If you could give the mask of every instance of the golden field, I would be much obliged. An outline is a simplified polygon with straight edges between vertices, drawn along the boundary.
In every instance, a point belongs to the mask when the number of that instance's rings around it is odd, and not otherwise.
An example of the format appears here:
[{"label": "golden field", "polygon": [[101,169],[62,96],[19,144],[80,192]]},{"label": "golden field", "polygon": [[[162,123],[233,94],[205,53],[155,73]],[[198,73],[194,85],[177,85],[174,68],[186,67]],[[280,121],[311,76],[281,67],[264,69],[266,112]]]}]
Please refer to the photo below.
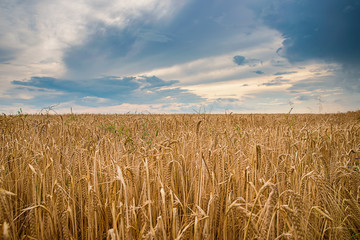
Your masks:
[{"label": "golden field", "polygon": [[341,114],[302,115],[284,114],[250,114],[246,115],[230,114],[215,115],[201,114],[167,115],[136,114],[132,115],[22,115],[0,116],[1,141],[0,176],[0,239],[242,239],[360,239],[360,111]]}]

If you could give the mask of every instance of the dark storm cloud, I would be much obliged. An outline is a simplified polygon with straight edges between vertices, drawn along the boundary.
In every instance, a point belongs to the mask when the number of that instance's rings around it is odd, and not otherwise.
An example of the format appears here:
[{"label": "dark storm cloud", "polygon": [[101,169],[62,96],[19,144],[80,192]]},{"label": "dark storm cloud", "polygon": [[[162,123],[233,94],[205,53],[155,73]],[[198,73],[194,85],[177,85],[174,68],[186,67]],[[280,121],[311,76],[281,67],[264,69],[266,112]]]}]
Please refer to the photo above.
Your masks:
[{"label": "dark storm cloud", "polygon": [[349,83],[347,84],[360,91],[360,83],[359,79],[360,73],[359,67],[360,63],[360,0],[320,0],[316,1],[308,0],[297,1],[293,0],[287,0],[263,1],[261,0],[257,2],[257,6],[253,8],[263,20],[266,25],[281,32],[285,39],[283,43],[284,47],[279,50],[279,54],[285,57],[292,63],[309,60],[323,60],[340,64],[343,66],[343,81]]},{"label": "dark storm cloud", "polygon": [[281,0],[277,0],[265,5],[262,14],[265,24],[280,31],[286,39],[284,42],[284,55],[291,61],[299,61],[317,58],[344,63],[351,63],[355,61],[360,61],[360,24],[360,1],[352,0],[320,0],[316,1],[308,0],[297,1],[293,0],[287,1]]}]

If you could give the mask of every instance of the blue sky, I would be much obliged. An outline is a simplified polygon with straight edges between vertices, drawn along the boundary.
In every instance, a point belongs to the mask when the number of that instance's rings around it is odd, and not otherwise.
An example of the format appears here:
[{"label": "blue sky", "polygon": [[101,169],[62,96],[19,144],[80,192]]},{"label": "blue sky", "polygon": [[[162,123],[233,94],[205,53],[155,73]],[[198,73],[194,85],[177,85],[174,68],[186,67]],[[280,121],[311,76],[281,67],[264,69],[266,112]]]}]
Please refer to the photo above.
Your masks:
[{"label": "blue sky", "polygon": [[360,0],[245,0],[241,1],[199,0],[176,1],[172,0],[111,0],[107,1],[33,0],[25,1],[3,0],[0,5],[0,113],[15,113],[21,108],[23,112],[36,113],[45,107],[54,106],[54,110],[60,113],[76,112],[81,113],[115,113],[138,112],[165,113],[193,113],[197,112],[220,113],[228,112],[249,113],[269,113],[288,112],[292,106],[297,113],[341,112],[359,109],[360,93]]}]

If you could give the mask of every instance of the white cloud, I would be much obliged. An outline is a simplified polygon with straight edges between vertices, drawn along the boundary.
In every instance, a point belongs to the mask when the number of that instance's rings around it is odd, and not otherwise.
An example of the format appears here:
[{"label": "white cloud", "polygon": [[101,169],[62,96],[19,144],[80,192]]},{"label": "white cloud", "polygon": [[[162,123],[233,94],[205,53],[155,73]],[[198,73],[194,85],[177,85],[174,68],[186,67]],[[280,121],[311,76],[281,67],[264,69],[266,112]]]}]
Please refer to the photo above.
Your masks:
[{"label": "white cloud", "polygon": [[0,64],[1,82],[2,86],[8,86],[9,81],[16,79],[27,79],[33,76],[45,76],[60,77],[67,71],[62,59],[65,51],[69,46],[81,44],[92,31],[89,27],[93,22],[100,22],[106,25],[111,25],[119,28],[123,28],[135,21],[154,22],[164,22],[175,15],[176,11],[179,11],[186,1],[163,0],[143,0],[135,1],[125,0],[119,1],[115,0],[105,1],[93,0],[89,1],[83,0],[78,1],[64,0],[55,0],[33,1],[18,2],[7,0],[0,2],[0,28],[2,32],[0,36],[0,49],[8,49],[11,53],[9,60],[10,64]]},{"label": "white cloud", "polygon": [[[283,58],[278,55],[277,51],[282,45],[283,38],[275,31],[268,29],[261,29],[261,32],[254,31],[251,35],[244,35],[242,41],[252,41],[261,36],[268,40],[260,44],[249,47],[221,55],[203,58],[188,62],[139,74],[151,76],[155,75],[163,79],[170,80],[177,80],[180,82],[175,86],[180,87],[211,101],[221,98],[235,98],[241,101],[255,94],[281,91],[285,93],[290,93],[287,89],[296,83],[311,79],[318,78],[330,77],[334,75],[335,70],[340,67],[335,64],[328,64],[316,62],[306,62],[301,65],[293,65]],[[248,64],[239,66],[233,62],[233,57],[237,55],[243,56],[248,59],[260,59],[263,64],[254,66]],[[256,74],[254,70],[261,70],[264,74]],[[304,89],[301,91],[308,91]]]},{"label": "white cloud", "polygon": [[[317,78],[321,77],[332,76],[332,73],[325,70],[328,65],[322,64],[317,64],[309,63],[309,65],[306,65],[300,69],[295,66],[291,69],[298,71],[295,73],[281,75],[285,79],[290,78],[286,82],[276,85],[263,85],[273,80],[276,76],[273,75],[275,69],[273,69],[273,73],[269,74],[261,75],[257,75],[253,77],[248,78],[244,77],[244,78],[233,79],[228,81],[211,83],[204,83],[196,85],[183,86],[181,87],[200,96],[206,98],[211,99],[215,99],[221,97],[231,96],[240,99],[247,95],[252,94],[263,92],[284,91],[291,86],[296,83],[313,78]],[[317,68],[316,72],[313,71]],[[323,69],[322,71],[319,69]]]},{"label": "white cloud", "polygon": [[[242,75],[247,77],[253,75],[253,71],[259,68],[266,69],[272,66],[270,61],[277,56],[275,51],[282,46],[283,39],[277,32],[267,28],[260,28],[249,34],[240,34],[230,41],[238,41],[239,50],[226,52],[226,54],[203,58],[181,64],[179,64],[142,73],[138,73],[138,75],[154,75],[167,80],[173,79],[181,81],[179,85],[207,83],[205,82],[218,81],[227,78],[234,78]],[[238,66],[233,61],[233,57],[236,55],[240,55],[245,56],[251,59],[259,59],[263,61],[263,65],[249,66],[250,65]],[[267,39],[262,42],[259,43],[259,39]],[[225,43],[219,43],[220,45]]]}]

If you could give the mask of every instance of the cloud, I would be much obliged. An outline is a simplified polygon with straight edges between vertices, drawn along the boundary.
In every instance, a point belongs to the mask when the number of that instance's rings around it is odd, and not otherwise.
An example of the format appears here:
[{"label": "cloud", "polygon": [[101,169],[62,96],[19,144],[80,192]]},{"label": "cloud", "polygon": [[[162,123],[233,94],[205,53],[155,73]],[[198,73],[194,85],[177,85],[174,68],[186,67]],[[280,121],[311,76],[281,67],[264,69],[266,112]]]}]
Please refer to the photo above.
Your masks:
[{"label": "cloud", "polygon": [[[68,72],[79,77],[96,77],[106,74],[107,66],[113,66],[111,60],[118,55],[123,58],[133,48],[138,49],[142,41],[161,43],[168,41],[172,38],[154,29],[138,29],[134,36],[125,32],[132,26],[163,26],[178,14],[187,1],[161,0],[153,0],[135,1],[125,0],[121,1],[111,0],[105,2],[97,1],[84,1],[56,0],[50,1],[31,0],[27,1],[0,1],[0,63],[8,62],[15,71],[19,79],[28,78],[32,76],[40,76],[64,77]],[[9,74],[2,77],[1,82],[9,81],[15,74]],[[6,67],[0,65],[1,71]],[[91,48],[81,48],[86,45]],[[70,55],[72,50],[75,55]]]},{"label": "cloud", "polygon": [[262,18],[267,25],[280,31],[286,39],[284,42],[284,53],[286,57],[292,61],[298,61],[312,59],[318,59],[333,60],[341,62],[351,62],[360,60],[360,33],[355,23],[360,22],[360,2],[347,0],[320,0],[315,2],[310,0],[298,1],[290,1],[278,0],[271,3],[273,4],[265,4],[262,13]]},{"label": "cloud", "polygon": [[0,96],[0,112],[16,112],[20,107],[26,112],[37,112],[44,107],[57,104],[55,111],[69,113],[71,106],[75,112],[119,113],[134,112],[172,113],[179,112],[193,113],[201,108],[208,113],[223,113],[227,111],[248,113],[255,112],[288,112],[290,108],[289,102],[294,103],[294,112],[319,112],[317,107],[319,96],[323,102],[322,111],[332,112],[356,109],[358,95],[349,93],[340,88],[335,76],[325,76],[316,77],[319,70],[315,71],[318,67],[307,66],[294,75],[294,80],[286,80],[281,75],[273,80],[273,75],[262,75],[251,78],[217,83],[207,83],[197,86],[177,87],[180,83],[176,81],[166,81],[154,76],[122,77],[110,76],[93,79],[77,80],[70,80],[54,78],[34,77],[26,81],[12,81],[13,88],[7,92],[8,96]]},{"label": "cloud", "polygon": [[306,0],[300,1],[286,0],[264,1],[260,0],[253,4],[253,9],[263,21],[268,26],[281,32],[284,39],[283,44],[283,48],[279,50],[279,54],[287,58],[290,62],[295,63],[312,60],[317,60],[341,64],[343,66],[342,81],[352,89],[360,90],[360,83],[359,79],[360,71],[358,66],[360,65],[360,33],[357,22],[360,23],[360,2],[349,0],[322,0],[316,1]]},{"label": "cloud", "polygon": [[170,36],[167,36],[167,35],[156,30],[146,29],[141,29],[137,34],[139,38],[141,38],[145,40],[145,41],[154,42],[164,43],[168,42],[172,40]]},{"label": "cloud", "polygon": [[155,76],[150,77],[146,76],[140,76],[139,78],[143,80],[144,80],[145,86],[142,88],[147,89],[155,89],[163,87],[165,87],[173,85],[179,82],[180,81],[175,80],[165,81]]},{"label": "cloud", "polygon": [[108,68],[113,66],[115,60],[120,59],[125,59],[136,53],[141,47],[141,43],[136,35],[126,28],[124,29],[120,29],[115,26],[107,26],[102,23],[92,23],[93,34],[89,35],[86,41],[79,45],[72,45],[65,50],[63,60],[69,73],[81,77],[91,77]]},{"label": "cloud", "polygon": [[[154,0],[133,1],[129,0],[89,1],[52,0],[31,0],[27,1],[0,1],[0,69],[1,75],[0,103],[12,106],[28,106],[33,108],[58,103],[72,105],[93,110],[103,107],[110,111],[114,105],[122,109],[137,107],[144,109],[175,109],[179,111],[187,111],[200,105],[220,110],[224,108],[239,109],[259,109],[255,103],[260,103],[287,106],[289,98],[294,103],[311,101],[311,94],[325,95],[360,90],[359,50],[357,25],[349,22],[358,23],[359,1],[321,0],[316,2],[288,0],[256,0],[236,1],[200,0],[196,1]],[[332,62],[335,67],[324,68]],[[356,94],[350,99],[356,99]],[[271,101],[271,97],[278,99]]]},{"label": "cloud", "polygon": [[285,67],[290,65],[290,63],[286,60],[288,59],[283,59],[285,58],[278,56],[276,56],[272,58],[271,62],[272,66],[277,67]]},{"label": "cloud", "polygon": [[113,96],[119,94],[124,94],[137,88],[141,85],[137,82],[136,82],[134,77],[116,78],[118,77],[105,77],[101,79],[96,79],[75,81],[59,79],[48,77],[33,77],[28,81],[12,81],[12,84],[21,86],[34,87],[42,89],[53,90],[70,93],[77,93],[82,96],[93,96],[98,97]]},{"label": "cloud", "polygon": [[129,64],[136,68],[137,73],[141,69],[162,63],[151,58],[152,56],[166,50],[168,45],[173,41],[171,36],[165,32],[163,32],[150,24],[137,23],[121,28],[114,26],[108,26],[101,22],[95,22],[90,24],[89,28],[93,31],[82,44],[74,45],[69,46],[64,52],[63,60],[68,71],[67,75],[72,78],[75,77],[93,77],[100,73],[105,73],[110,70],[114,69],[119,71],[122,74],[128,74]]},{"label": "cloud", "polygon": [[337,80],[336,76],[331,76],[333,77],[317,77],[319,78],[314,77],[293,83],[292,86],[288,87],[287,89],[290,93],[297,94],[301,94],[305,92],[308,93],[317,94],[321,94],[325,93],[329,91],[343,91],[342,87]]},{"label": "cloud", "polygon": [[[47,77],[33,77],[28,81],[12,81],[13,86],[19,86],[11,91],[16,92],[32,92],[34,97],[27,100],[23,99],[23,102],[27,102],[35,105],[46,104],[50,105],[55,103],[59,103],[69,101],[75,101],[76,104],[83,105],[112,105],[125,103],[134,104],[139,104],[150,103],[155,104],[165,102],[190,103],[196,103],[204,100],[201,97],[180,88],[173,86],[178,82],[174,80],[170,81],[165,81],[154,76],[122,77],[109,76],[95,79],[75,80],[60,79]],[[38,95],[33,94],[41,90],[44,94]],[[51,91],[54,91],[59,94],[52,95]]]},{"label": "cloud", "polygon": [[[221,4],[215,0],[207,1],[202,0],[198,1],[184,1],[188,4],[183,4],[173,16],[165,21],[149,21],[146,14],[140,17],[121,28],[115,25],[109,25],[102,21],[93,21],[87,24],[87,28],[92,29],[91,33],[79,44],[72,44],[65,50],[63,59],[67,69],[69,77],[80,77],[85,74],[92,76],[99,72],[103,74],[126,75],[133,75],[137,73],[170,66],[202,58],[234,51],[240,48],[245,48],[266,42],[273,38],[265,28],[253,28],[255,23],[251,11],[238,2],[233,0]],[[248,63],[254,65],[258,64],[249,58]],[[258,36],[260,32],[269,38]]]},{"label": "cloud", "polygon": [[233,62],[240,66],[247,65],[251,67],[255,67],[259,65],[262,65],[263,62],[259,59],[251,58],[246,58],[243,56],[238,55],[233,57]]},{"label": "cloud", "polygon": [[278,77],[268,82],[262,84],[262,85],[267,86],[279,86],[281,85],[286,84],[291,81],[287,79],[283,79],[282,77]]},{"label": "cloud", "polygon": [[281,75],[286,75],[290,74],[297,73],[297,71],[290,71],[286,72],[277,72],[273,75],[278,75],[276,76]]},{"label": "cloud", "polygon": [[214,101],[219,102],[227,102],[231,103],[239,101],[239,99],[235,98],[218,98]]},{"label": "cloud", "polygon": [[245,65],[247,62],[245,57],[243,56],[234,56],[233,59],[234,63],[237,63],[235,64],[242,66],[240,65]]},{"label": "cloud", "polygon": [[[163,79],[178,79],[181,86],[188,85],[192,85],[204,83],[229,81],[254,77],[254,68],[247,65],[240,67],[233,62],[233,56],[240,54],[249,55],[259,59],[261,55],[265,62],[261,66],[262,70],[270,73],[279,71],[270,65],[270,60],[274,54],[273,49],[275,49],[281,45],[281,39],[272,38],[273,36],[273,32],[269,32],[263,31],[259,37],[268,36],[264,37],[270,41],[268,43],[260,46],[256,45],[248,48],[235,51],[220,55],[198,59],[181,64],[178,64],[168,67],[156,69],[139,74],[151,75],[155,75]],[[248,36],[248,41],[252,41],[254,36],[250,35]]]},{"label": "cloud", "polygon": [[318,97],[309,95],[300,95],[294,98],[297,99],[295,100],[302,102],[311,100],[315,100],[319,98]]}]

